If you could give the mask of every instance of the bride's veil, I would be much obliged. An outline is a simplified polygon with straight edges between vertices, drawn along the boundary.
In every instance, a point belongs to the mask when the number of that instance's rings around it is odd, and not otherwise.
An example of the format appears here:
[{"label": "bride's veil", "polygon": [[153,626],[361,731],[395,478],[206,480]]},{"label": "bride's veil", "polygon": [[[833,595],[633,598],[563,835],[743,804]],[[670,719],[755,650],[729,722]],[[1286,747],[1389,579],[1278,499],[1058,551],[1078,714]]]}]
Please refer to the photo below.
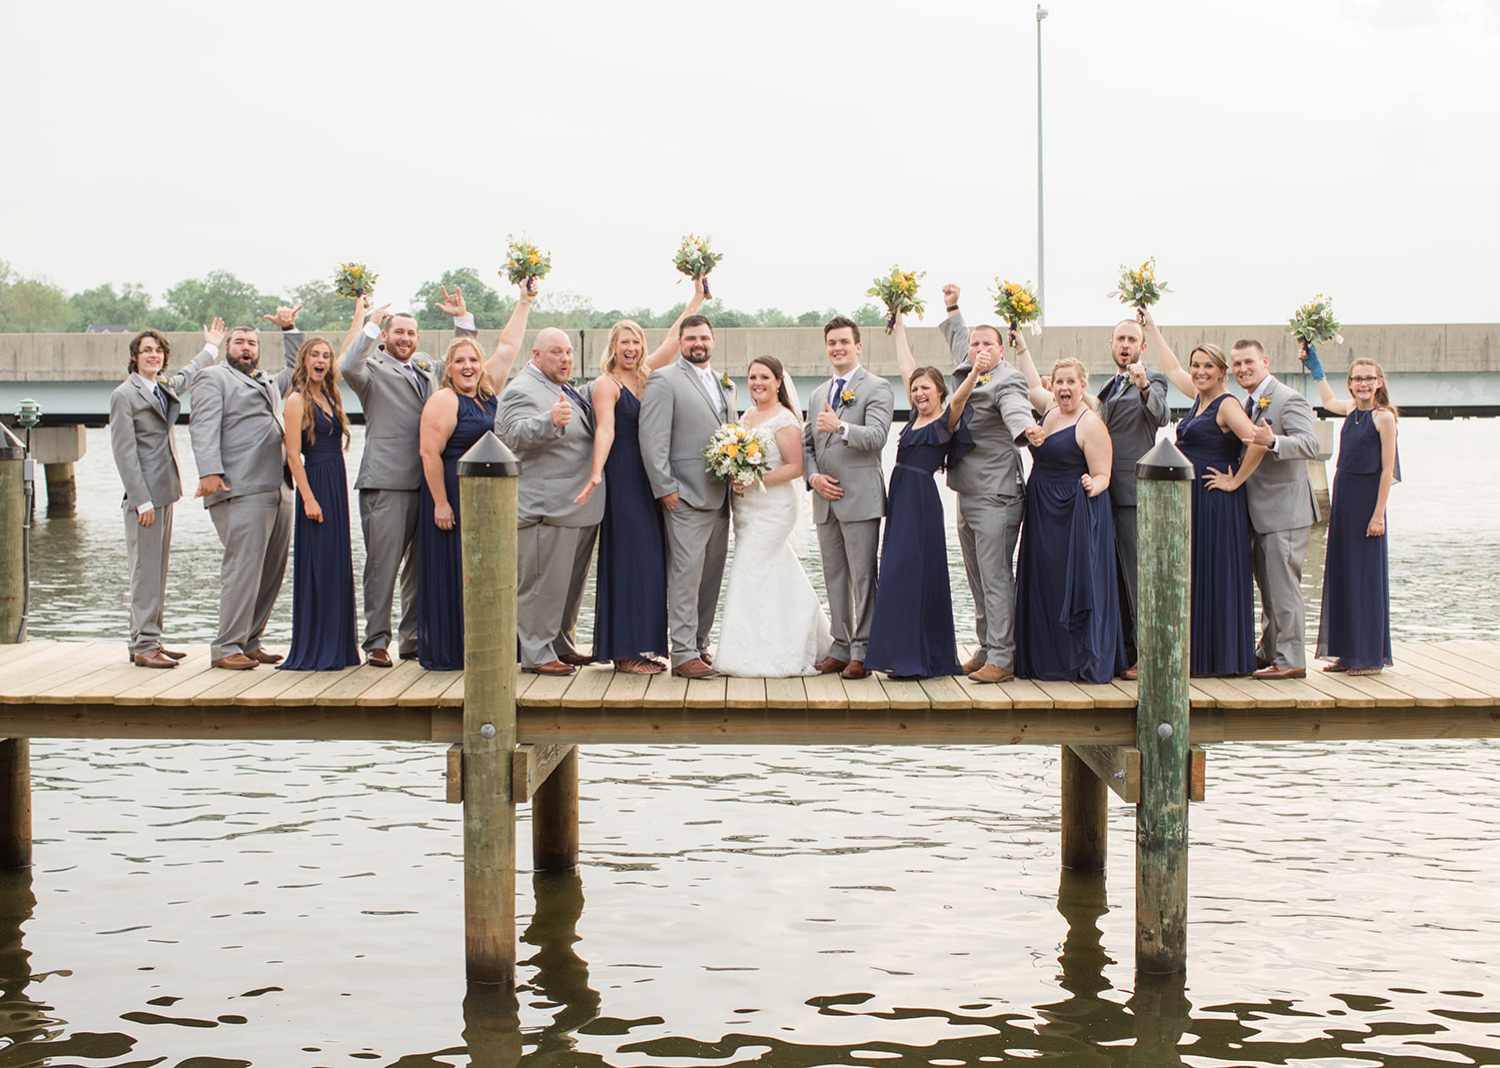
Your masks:
[{"label": "bride's veil", "polygon": [[799,394],[792,375],[788,372],[784,372],[782,381],[789,396],[794,414],[800,419],[806,419],[806,413],[802,405]]},{"label": "bride's veil", "polygon": [[[810,544],[810,524],[805,520],[811,510],[803,507],[801,501],[802,493],[796,496],[798,503],[798,518],[789,537],[789,542],[794,553],[801,557],[806,557]],[[799,420],[805,420],[807,414],[803,407],[793,376],[789,371],[784,371],[782,381],[786,389],[794,413]]]}]

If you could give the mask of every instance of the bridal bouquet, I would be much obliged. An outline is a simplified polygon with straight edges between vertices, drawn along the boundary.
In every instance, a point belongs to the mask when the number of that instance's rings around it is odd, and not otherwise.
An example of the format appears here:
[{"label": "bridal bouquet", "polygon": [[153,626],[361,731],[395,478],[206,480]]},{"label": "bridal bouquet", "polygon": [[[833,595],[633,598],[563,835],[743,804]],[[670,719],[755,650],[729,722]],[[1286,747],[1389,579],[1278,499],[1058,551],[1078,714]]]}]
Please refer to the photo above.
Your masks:
[{"label": "bridal bouquet", "polygon": [[1010,331],[1013,335],[1021,324],[1031,323],[1033,335],[1041,332],[1036,322],[1040,314],[1039,300],[1029,284],[1023,284],[996,278],[995,283],[996,288],[995,303],[996,314],[1007,321]]},{"label": "bridal bouquet", "polygon": [[512,285],[526,284],[528,291],[534,294],[536,290],[535,281],[545,277],[551,268],[550,253],[543,253],[535,246],[508,235],[507,262],[503,274]]},{"label": "bridal bouquet", "polygon": [[1125,265],[1121,265],[1122,272],[1115,291],[1107,295],[1118,298],[1122,303],[1144,310],[1157,302],[1163,293],[1169,292],[1165,283],[1157,282],[1154,277],[1155,262],[1154,257],[1149,259],[1138,268],[1132,269]]},{"label": "bridal bouquet", "polygon": [[1293,334],[1299,343],[1303,345],[1320,343],[1332,340],[1338,344],[1343,344],[1344,339],[1340,332],[1341,326],[1333,316],[1331,299],[1319,293],[1313,300],[1301,306],[1291,318],[1285,331]]},{"label": "bridal bouquet", "polygon": [[679,272],[695,280],[702,278],[704,282],[704,297],[712,300],[707,280],[708,275],[717,263],[723,259],[723,254],[712,252],[709,238],[699,239],[693,234],[689,234],[683,240],[673,259],[674,265]]},{"label": "bridal bouquet", "polygon": [[893,266],[889,276],[878,276],[866,294],[878,297],[885,305],[888,317],[885,332],[891,334],[898,315],[913,313],[920,319],[924,311],[924,304],[917,296],[920,279],[925,276],[925,272],[901,271],[898,266]]},{"label": "bridal bouquet", "polygon": [[769,468],[770,439],[764,430],[748,428],[734,423],[725,423],[720,426],[703,450],[707,471],[717,477],[728,482],[746,484],[759,481]]},{"label": "bridal bouquet", "polygon": [[342,297],[356,299],[366,295],[372,294],[378,275],[370,271],[367,266],[357,263],[341,263],[334,279],[334,285],[338,295]]}]

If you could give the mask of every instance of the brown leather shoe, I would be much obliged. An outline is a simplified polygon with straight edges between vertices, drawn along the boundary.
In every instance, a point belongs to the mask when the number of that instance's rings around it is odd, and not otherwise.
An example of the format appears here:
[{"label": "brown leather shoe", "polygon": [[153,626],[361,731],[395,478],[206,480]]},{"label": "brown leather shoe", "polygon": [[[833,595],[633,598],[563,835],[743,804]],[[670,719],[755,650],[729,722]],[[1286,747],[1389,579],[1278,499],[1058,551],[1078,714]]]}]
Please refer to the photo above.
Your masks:
[{"label": "brown leather shoe", "polygon": [[1138,679],[1138,664],[1133,664],[1119,674],[1119,678],[1132,681]]},{"label": "brown leather shoe", "polygon": [[132,659],[134,664],[150,668],[173,668],[177,667],[177,661],[169,656],[158,646],[143,653],[134,655]]},{"label": "brown leather shoe", "polygon": [[372,666],[383,668],[391,668],[393,664],[388,650],[383,648],[369,651],[366,656],[366,663]]},{"label": "brown leather shoe", "polygon": [[840,672],[841,677],[845,679],[852,680],[862,679],[869,676],[870,672],[864,668],[862,660],[852,659],[847,664]]},{"label": "brown leather shoe", "polygon": [[186,658],[186,652],[169,650],[159,646],[158,651],[163,655],[176,661],[180,661]]},{"label": "brown leather shoe", "polygon": [[994,664],[986,664],[967,676],[971,681],[984,684],[993,683],[1002,683],[1010,680],[1015,677],[1013,671]]},{"label": "brown leather shoe", "polygon": [[672,675],[689,679],[705,679],[717,676],[717,672],[700,658],[694,658],[672,668]]},{"label": "brown leather shoe", "polygon": [[701,651],[698,657],[707,665],[711,667],[714,659],[714,655],[706,651]]},{"label": "brown leather shoe", "polygon": [[848,661],[838,659],[832,656],[826,656],[814,664],[814,670],[821,674],[827,674],[840,672],[847,666]]},{"label": "brown leather shoe", "polygon": [[244,654],[251,659],[262,664],[275,664],[280,662],[284,658],[282,655],[270,653],[262,648],[258,648]]},{"label": "brown leather shoe", "polygon": [[1252,673],[1252,678],[1271,680],[1294,679],[1306,677],[1306,668],[1294,668],[1289,666],[1273,665]]},{"label": "brown leather shoe", "polygon": [[230,670],[248,670],[258,667],[258,662],[250,657],[239,653],[235,653],[223,658],[211,661],[212,667]]},{"label": "brown leather shoe", "polygon": [[577,653],[567,653],[559,656],[558,659],[562,663],[575,666],[582,666],[592,663],[592,657]]},{"label": "brown leather shoe", "polygon": [[1264,659],[1257,654],[1256,659],[1256,669],[1260,670],[1273,667],[1275,666],[1273,661],[1269,661]]},{"label": "brown leather shoe", "polygon": [[576,668],[559,660],[555,660],[526,668],[524,670],[544,676],[567,676],[575,673]]},{"label": "brown leather shoe", "polygon": [[977,671],[986,664],[976,658],[970,658],[961,665],[962,673],[967,676],[972,674]]}]

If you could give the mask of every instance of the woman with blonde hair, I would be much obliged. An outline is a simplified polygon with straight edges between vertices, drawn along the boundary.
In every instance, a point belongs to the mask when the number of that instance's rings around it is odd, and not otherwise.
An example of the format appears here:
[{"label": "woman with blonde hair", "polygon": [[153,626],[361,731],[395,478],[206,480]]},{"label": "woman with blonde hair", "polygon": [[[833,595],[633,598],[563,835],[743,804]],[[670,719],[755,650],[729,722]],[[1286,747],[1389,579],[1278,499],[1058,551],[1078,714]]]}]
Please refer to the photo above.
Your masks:
[{"label": "woman with blonde hair", "polygon": [[1255,669],[1255,604],[1251,565],[1249,513],[1244,484],[1267,452],[1262,446],[1243,447],[1242,440],[1253,435],[1252,419],[1226,389],[1228,363],[1221,347],[1208,342],[1193,347],[1185,371],[1147,310],[1140,316],[1146,331],[1147,351],[1156,353],[1163,372],[1179,391],[1196,399],[1190,413],[1177,424],[1177,444],[1196,470],[1191,492],[1190,631],[1190,673],[1195,676],[1251,674]]},{"label": "woman with blonde hair", "polygon": [[423,407],[420,428],[420,452],[424,474],[420,497],[417,540],[417,605],[419,661],[425,669],[445,671],[463,668],[464,645],[462,544],[458,510],[457,461],[486,433],[493,429],[498,403],[495,387],[484,368],[485,358],[475,338],[458,336],[448,346],[440,385]]},{"label": "woman with blonde hair", "polygon": [[1041,422],[1026,429],[1033,460],[1026,496],[1026,518],[1020,541],[1017,571],[1016,676],[1026,678],[1107,683],[1127,667],[1121,627],[1112,512],[1108,490],[1114,452],[1108,430],[1092,406],[1086,370],[1078,359],[1060,359],[1052,369],[1050,389],[1044,389],[1023,337],[1011,336],[1029,383],[1034,406],[1043,413]]},{"label": "woman with blonde hair", "polygon": [[1397,446],[1397,408],[1390,402],[1382,366],[1370,359],[1355,359],[1347,373],[1348,401],[1336,398],[1311,345],[1305,345],[1301,357],[1318,384],[1322,407],[1336,414],[1344,414],[1328,524],[1317,656],[1330,661],[1322,670],[1357,675],[1376,674],[1393,662],[1389,626],[1389,572],[1386,515],[1390,489],[1401,478]]},{"label": "woman with blonde hair", "polygon": [[608,491],[598,537],[593,661],[613,661],[618,672],[655,675],[665,669],[654,655],[667,653],[666,590],[666,541],[662,514],[648,482],[640,448],[638,424],[641,398],[648,375],[677,356],[680,323],[696,312],[704,301],[703,279],[696,279],[693,296],[661,345],[647,356],[643,329],[634,320],[621,320],[612,326],[600,372],[593,384],[591,399],[596,420],[592,476],[577,501],[584,501],[608,474]]}]

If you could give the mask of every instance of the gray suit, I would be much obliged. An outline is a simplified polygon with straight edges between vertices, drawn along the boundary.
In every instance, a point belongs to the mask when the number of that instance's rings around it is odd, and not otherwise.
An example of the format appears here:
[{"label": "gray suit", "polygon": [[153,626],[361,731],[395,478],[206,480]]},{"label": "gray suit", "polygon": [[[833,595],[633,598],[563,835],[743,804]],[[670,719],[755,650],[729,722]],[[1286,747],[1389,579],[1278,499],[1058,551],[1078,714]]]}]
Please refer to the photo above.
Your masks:
[{"label": "gray suit", "polygon": [[607,486],[601,482],[584,505],[573,504],[591,476],[595,421],[591,405],[578,393],[572,418],[563,429],[553,425],[552,408],[563,390],[528,362],[501,392],[494,430],[521,461],[518,509],[518,565],[517,626],[521,665],[529,669],[577,652],[573,638],[598,527],[603,514]]},{"label": "gray suit", "polygon": [[[803,432],[804,478],[809,485],[818,473],[837,479],[845,496],[832,502],[813,490],[814,514],[831,617],[833,642],[829,655],[835,659],[864,661],[877,585],[880,518],[885,514],[885,485],[881,457],[893,419],[894,397],[890,383],[858,366],[850,374],[838,396],[832,395],[836,378],[827,379],[809,396]],[[816,431],[816,419],[830,397],[837,415],[847,427],[847,441],[839,434]]]},{"label": "gray suit", "polygon": [[225,551],[222,566],[218,632],[211,646],[211,659],[218,660],[236,654],[248,654],[260,648],[262,635],[282,583],[291,538],[292,498],[286,478],[282,415],[283,397],[289,387],[296,355],[304,337],[300,331],[283,331],[286,367],[274,377],[260,370],[252,377],[225,363],[200,372],[191,384],[192,413],[190,435],[199,476],[221,475],[225,487],[204,500]]},{"label": "gray suit", "polygon": [[[421,408],[440,383],[446,361],[417,351],[406,364],[387,353],[378,342],[380,332],[367,324],[340,358],[340,373],[359,399],[365,418],[365,446],[355,486],[359,493],[360,520],[367,553],[362,583],[366,632],[362,647],[366,652],[388,648],[391,642],[391,624],[395,585],[400,576],[402,610],[399,625],[399,653],[415,655],[417,643],[415,544],[422,472],[419,444]],[[457,328],[459,336],[476,336],[476,330]]]},{"label": "gray suit", "polygon": [[1138,551],[1136,463],[1155,443],[1157,430],[1168,422],[1167,379],[1160,371],[1146,371],[1150,389],[1143,392],[1127,377],[1122,384],[1117,376],[1099,392],[1100,415],[1110,433],[1113,453],[1113,466],[1109,486],[1114,525],[1122,632],[1128,662],[1133,664],[1137,661],[1136,630],[1138,587]]},{"label": "gray suit", "polygon": [[[152,382],[134,372],[112,393],[109,419],[112,453],[125,489],[123,508],[131,595],[129,648],[132,655],[147,653],[161,644],[165,595],[175,503],[181,496],[180,474],[175,445],[175,425],[181,410],[179,394],[201,370],[214,362],[218,350],[207,347],[177,374]],[[150,528],[139,525],[140,507],[151,504],[155,518]],[[158,383],[165,403],[165,410],[155,394]]]},{"label": "gray suit", "polygon": [[[958,496],[957,528],[966,575],[974,602],[977,645],[974,659],[1009,670],[1014,670],[1015,633],[1014,628],[1015,601],[1014,554],[1025,507],[1025,490],[1020,449],[1026,427],[1033,422],[1028,385],[1023,373],[1003,361],[989,373],[989,381],[975,387],[967,406],[975,447],[968,456],[949,465],[946,483]],[[961,314],[955,312],[938,324],[955,360],[954,389],[964,381],[972,366],[968,356],[969,330]]]},{"label": "gray suit", "polygon": [[676,492],[680,499],[675,509],[664,512],[668,544],[667,609],[673,667],[704,655],[715,617],[727,552],[729,519],[728,484],[708,473],[702,451],[718,427],[739,417],[732,393],[716,378],[710,392],[690,362],[682,358],[648,376],[639,419],[642,456],[653,494],[659,499]]},{"label": "gray suit", "polygon": [[1262,623],[1257,658],[1284,667],[1305,668],[1305,608],[1300,576],[1313,522],[1320,516],[1307,473],[1307,460],[1317,457],[1316,421],[1311,405],[1300,393],[1269,375],[1262,386],[1262,397],[1270,403],[1253,411],[1252,422],[1268,424],[1276,434],[1275,450],[1267,453],[1245,484],[1252,535],[1252,564],[1261,595]]}]

